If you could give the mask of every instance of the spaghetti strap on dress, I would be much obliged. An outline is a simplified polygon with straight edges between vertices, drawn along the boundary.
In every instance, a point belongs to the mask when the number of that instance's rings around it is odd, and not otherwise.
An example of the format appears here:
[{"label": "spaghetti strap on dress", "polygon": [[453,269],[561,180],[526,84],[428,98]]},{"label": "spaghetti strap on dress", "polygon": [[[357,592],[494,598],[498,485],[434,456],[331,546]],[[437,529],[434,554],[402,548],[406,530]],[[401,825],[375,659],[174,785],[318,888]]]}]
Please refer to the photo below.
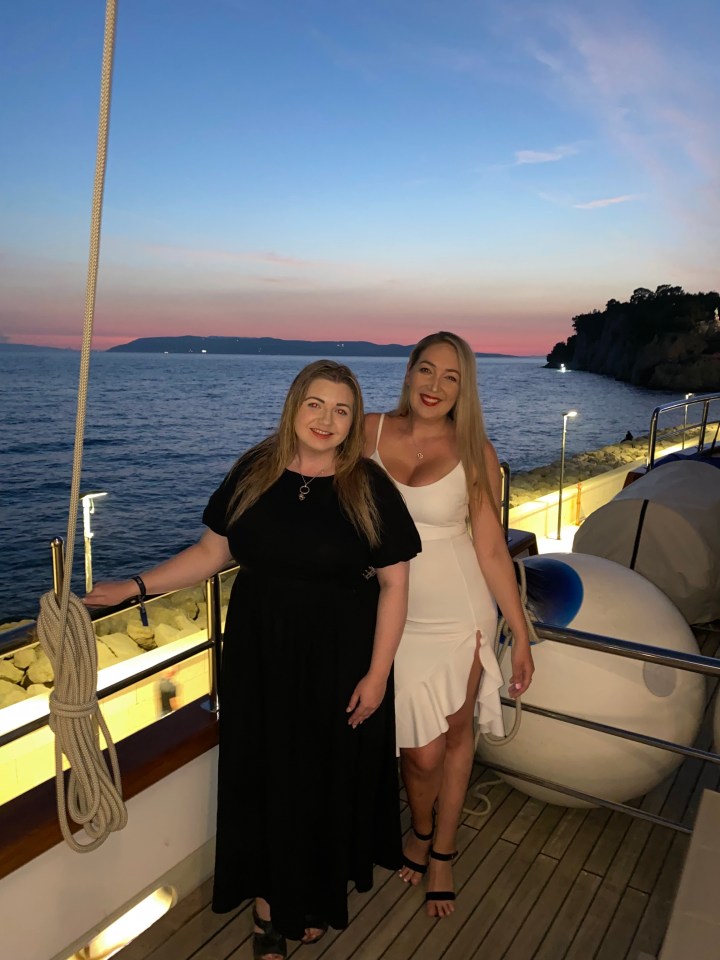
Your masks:
[{"label": "spaghetti strap on dress", "polygon": [[[481,572],[467,525],[468,497],[464,470],[460,461],[450,472],[436,482],[422,486],[409,486],[391,478],[402,494],[421,537],[423,551],[410,561],[410,581],[407,622],[395,661],[395,702],[397,747],[418,747],[429,743],[448,729],[447,718],[459,710],[466,700],[468,679],[477,648],[477,632],[480,632],[479,655],[483,670],[475,710],[480,729],[497,735],[504,735],[500,694],[503,678],[493,650],[493,644],[497,621],[497,607]],[[385,414],[380,417],[373,459],[384,468],[378,448]]]}]

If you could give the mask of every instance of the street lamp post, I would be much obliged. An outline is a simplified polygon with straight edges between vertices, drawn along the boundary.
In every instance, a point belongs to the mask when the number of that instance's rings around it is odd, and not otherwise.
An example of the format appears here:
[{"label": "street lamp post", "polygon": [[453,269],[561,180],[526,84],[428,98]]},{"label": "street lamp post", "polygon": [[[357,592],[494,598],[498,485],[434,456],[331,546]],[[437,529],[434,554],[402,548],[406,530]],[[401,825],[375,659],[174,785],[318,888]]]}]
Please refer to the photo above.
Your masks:
[{"label": "street lamp post", "polygon": [[[685,449],[686,434],[687,424],[687,417],[688,409],[687,404],[684,408],[684,418],[682,440],[682,449]],[[687,401],[693,397],[695,393],[685,393],[685,400]]]},{"label": "street lamp post", "polygon": [[84,551],[85,569],[85,587],[87,594],[91,591],[93,586],[92,569],[92,554],[91,541],[94,535],[91,529],[91,516],[95,511],[95,500],[106,496],[108,492],[93,492],[81,496],[83,515]]},{"label": "street lamp post", "polygon": [[561,540],[562,502],[564,478],[565,451],[567,422],[568,418],[577,417],[577,411],[572,410],[563,414],[563,423],[562,438],[559,485],[558,508],[557,533],[557,541]]}]

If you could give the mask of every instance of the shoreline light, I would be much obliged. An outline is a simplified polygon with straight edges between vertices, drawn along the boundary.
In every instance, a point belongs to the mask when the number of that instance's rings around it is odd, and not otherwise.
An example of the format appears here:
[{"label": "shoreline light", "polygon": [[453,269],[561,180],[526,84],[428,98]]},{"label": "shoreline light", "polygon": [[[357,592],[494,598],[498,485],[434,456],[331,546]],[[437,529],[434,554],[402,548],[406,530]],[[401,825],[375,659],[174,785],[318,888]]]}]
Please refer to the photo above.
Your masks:
[{"label": "shoreline light", "polygon": [[562,502],[564,475],[565,451],[567,422],[568,418],[573,418],[578,415],[576,410],[571,410],[563,413],[563,422],[561,452],[558,503],[557,536],[557,541],[561,540]]}]

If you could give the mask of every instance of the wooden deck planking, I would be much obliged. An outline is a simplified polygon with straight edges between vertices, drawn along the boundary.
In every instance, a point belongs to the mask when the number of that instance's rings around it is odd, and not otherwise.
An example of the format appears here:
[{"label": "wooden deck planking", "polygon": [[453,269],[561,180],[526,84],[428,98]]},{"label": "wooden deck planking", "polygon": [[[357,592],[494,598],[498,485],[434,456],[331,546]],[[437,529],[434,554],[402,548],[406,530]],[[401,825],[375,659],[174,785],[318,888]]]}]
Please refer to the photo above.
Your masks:
[{"label": "wooden deck planking", "polygon": [[[611,922],[595,956],[595,960],[625,960],[628,956],[628,952],[647,905],[649,898],[646,894],[628,887],[624,892]],[[634,960],[634,954],[631,954],[631,960]]]},{"label": "wooden deck planking", "polygon": [[[320,944],[310,947],[290,944],[290,957],[298,952],[309,960],[470,960],[479,954],[486,960],[639,960],[640,954],[657,957],[690,838],[601,808],[558,808],[530,798],[503,783],[487,789],[492,808],[487,817],[465,815],[458,835],[461,854],[454,869],[458,898],[454,917],[443,921],[432,920],[425,915],[423,888],[408,888],[391,872],[377,868],[375,889],[367,895],[351,890],[348,901],[351,924],[345,931],[329,931]],[[217,916],[210,909],[211,884],[209,880],[177,905],[170,913],[117,955],[117,960],[248,960],[252,956],[250,907]],[[639,801],[642,809],[691,823],[703,788],[718,789],[720,766],[686,760],[670,777]],[[712,738],[712,711],[717,683],[711,683],[698,745],[708,749]],[[495,776],[492,771],[476,763],[473,776],[474,789]],[[706,656],[717,652],[717,635],[712,635],[701,645]],[[466,807],[477,810],[482,804],[470,791]],[[403,802],[402,828],[409,829],[410,812]]]},{"label": "wooden deck planking", "polygon": [[630,828],[631,822],[627,815],[616,812],[612,812],[606,825],[584,865],[584,869],[600,876],[604,876],[622,844]]},{"label": "wooden deck planking", "polygon": [[[483,824],[483,831],[478,831],[463,825],[460,832],[465,831],[472,841],[455,862],[454,876],[458,898],[456,902],[456,912],[458,916],[454,918],[445,933],[455,933],[464,909],[475,901],[478,894],[476,884],[478,877],[482,889],[489,876],[495,876],[493,866],[498,859],[505,860],[505,850],[510,857],[516,849],[513,844],[503,844],[500,854],[495,854],[495,847],[501,843],[499,837],[522,804],[511,794],[506,802],[496,810],[491,821]],[[402,930],[383,955],[388,960],[405,960],[421,949],[421,944],[432,931],[446,923],[427,917],[424,905],[424,888],[420,887],[408,891],[405,896],[410,898],[415,908],[411,925]]]},{"label": "wooden deck planking", "polygon": [[544,803],[534,798],[528,798],[516,817],[511,821],[501,838],[516,844],[520,843],[541,815],[546,806]]},{"label": "wooden deck planking", "polygon": [[[300,949],[309,960],[409,960],[468,960],[479,951],[485,960],[560,960],[574,956],[587,960],[608,943],[625,943],[633,935],[633,948],[657,951],[667,917],[667,890],[674,890],[682,860],[684,845],[669,864],[672,875],[642,913],[642,890],[630,894],[635,911],[628,905],[616,910],[628,870],[626,842],[616,848],[617,826],[612,824],[613,839],[604,844],[617,850],[605,878],[581,868],[606,833],[613,817],[602,809],[580,811],[544,805],[508,788],[493,788],[497,804],[477,828],[462,825],[459,835],[462,849],[455,872],[459,894],[454,918],[438,921],[425,917],[422,888],[407,889],[391,872],[378,869],[373,894],[349,893],[351,924],[346,931],[332,931],[314,948],[291,945],[290,956]],[[251,921],[249,908],[216,917],[209,909],[209,884],[205,884],[118,956],[118,960],[249,960]],[[625,832],[636,834],[630,849],[636,850],[644,823],[634,822]],[[587,926],[587,916],[599,912],[599,924]],[[603,956],[618,960],[626,954],[613,955],[608,945]],[[595,854],[595,865],[608,862],[606,855]],[[545,852],[553,849],[562,856],[558,859]],[[619,866],[618,857],[624,852],[624,861]],[[591,949],[583,955],[581,944]]]},{"label": "wooden deck planking", "polygon": [[[524,960],[533,956],[550,930],[555,918],[571,892],[585,860],[609,818],[609,811],[600,808],[591,811],[583,810],[584,819],[574,835],[574,842],[565,848],[558,860],[558,865],[535,904],[516,933],[507,953],[507,960]],[[578,917],[576,924],[564,923],[565,946],[568,946],[583,917]],[[545,855],[552,846],[549,842],[540,853]],[[560,822],[568,819],[567,813]],[[570,821],[577,822],[577,815]],[[577,814],[578,808],[571,812]]]},{"label": "wooden deck planking", "polygon": [[567,960],[589,960],[601,946],[622,898],[635,865],[644,847],[648,833],[648,825],[640,821],[633,821],[601,881],[594,898],[566,955]]},{"label": "wooden deck planking", "polygon": [[565,958],[569,940],[573,937],[567,933],[578,928],[591,904],[601,880],[597,875],[581,871],[551,925],[539,948],[535,953],[527,955],[520,960],[558,960]]},{"label": "wooden deck planking", "polygon": [[546,855],[561,859],[590,814],[590,810],[586,808],[572,807],[567,809],[542,851]]},{"label": "wooden deck planking", "polygon": [[[512,855],[494,882],[474,904],[466,903],[456,906],[456,913],[462,910],[459,919],[470,910],[467,919],[447,952],[447,960],[465,960],[481,949],[483,943],[490,930],[519,886],[553,830],[562,816],[563,809],[547,805],[515,849]],[[423,942],[423,951],[417,955],[424,960],[434,960],[443,953],[432,947],[437,947],[434,932]],[[436,929],[447,924],[443,921]]]},{"label": "wooden deck planking", "polygon": [[654,957],[659,953],[665,934],[673,901],[679,881],[680,875],[689,843],[689,837],[676,834],[672,841],[664,867],[658,878],[658,882],[650,895],[648,905],[639,925],[629,953],[630,960],[634,960],[634,954],[643,951]]},{"label": "wooden deck planking", "polygon": [[502,960],[514,939],[519,928],[523,927],[529,914],[539,899],[558,866],[558,861],[539,852],[530,865],[514,893],[509,899],[482,942],[481,951],[483,960]]},{"label": "wooden deck planking", "polygon": [[225,937],[220,936],[220,944],[225,938],[231,945],[231,950],[240,940],[239,931],[250,928],[250,911],[248,906],[225,914],[214,914],[209,905],[191,919],[183,928],[172,935],[160,946],[148,955],[148,960],[189,960],[197,955],[200,950],[207,951],[200,954],[206,960],[214,960],[215,955],[210,944],[225,931]]}]

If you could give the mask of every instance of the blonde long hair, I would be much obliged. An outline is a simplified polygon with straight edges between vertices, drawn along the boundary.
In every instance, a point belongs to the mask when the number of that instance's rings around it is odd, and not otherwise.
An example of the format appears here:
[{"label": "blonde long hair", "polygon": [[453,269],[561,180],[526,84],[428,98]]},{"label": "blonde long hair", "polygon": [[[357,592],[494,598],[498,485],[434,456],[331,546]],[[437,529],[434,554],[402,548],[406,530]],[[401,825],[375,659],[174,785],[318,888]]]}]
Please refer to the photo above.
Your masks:
[{"label": "blonde long hair", "polygon": [[[457,447],[466,477],[470,503],[479,505],[484,496],[488,496],[495,509],[497,509],[490,485],[484,448],[488,442],[477,384],[477,367],[474,351],[464,339],[451,332],[440,331],[425,337],[417,343],[411,352],[407,368],[408,374],[417,365],[426,349],[437,344],[447,344],[453,347],[457,353],[460,377],[458,397],[448,416],[454,422]],[[400,416],[408,416],[411,412],[409,382],[405,377],[397,406],[393,413]]]},{"label": "blonde long hair", "polygon": [[228,512],[228,525],[233,523],[256,502],[280,477],[296,454],[295,420],[312,382],[319,379],[347,386],[353,395],[352,419],[348,435],[336,450],[334,463],[335,469],[333,480],[342,509],[357,531],[373,546],[379,545],[380,520],[371,487],[368,462],[363,459],[364,435],[364,413],[362,395],[357,379],[349,367],[331,360],[318,360],[307,365],[295,377],[286,397],[277,431],[241,456],[235,466],[239,467],[249,463],[249,467],[238,482],[230,501]]}]

